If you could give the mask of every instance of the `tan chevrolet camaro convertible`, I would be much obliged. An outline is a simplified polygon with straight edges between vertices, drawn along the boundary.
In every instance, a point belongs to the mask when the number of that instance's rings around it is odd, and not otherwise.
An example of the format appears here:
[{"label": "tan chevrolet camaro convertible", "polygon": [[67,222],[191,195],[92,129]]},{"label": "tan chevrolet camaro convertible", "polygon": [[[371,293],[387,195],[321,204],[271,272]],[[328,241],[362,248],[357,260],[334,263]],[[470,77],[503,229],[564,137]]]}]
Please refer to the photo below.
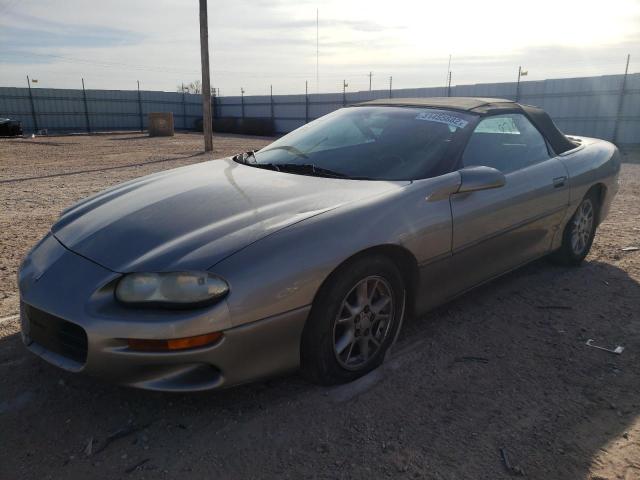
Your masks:
[{"label": "tan chevrolet camaro convertible", "polygon": [[348,382],[380,366],[408,314],[419,314],[469,289],[547,254],[563,264],[578,265],[588,253],[598,224],[605,218],[618,187],[620,156],[615,146],[603,140],[563,136],[543,110],[505,100],[476,98],[380,99],[335,111],[296,130],[260,150],[158,173],[111,188],[68,208],[26,258],[19,272],[23,340],[29,350],[63,369],[94,375],[117,383],[151,390],[192,391],[224,387],[298,369],[314,381],[325,384]]}]

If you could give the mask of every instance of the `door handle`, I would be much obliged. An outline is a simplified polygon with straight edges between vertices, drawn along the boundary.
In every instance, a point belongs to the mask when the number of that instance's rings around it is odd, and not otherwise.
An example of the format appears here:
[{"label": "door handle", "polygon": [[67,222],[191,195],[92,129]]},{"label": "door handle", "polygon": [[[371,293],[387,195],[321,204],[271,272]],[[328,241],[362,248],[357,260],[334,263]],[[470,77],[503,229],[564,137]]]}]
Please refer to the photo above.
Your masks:
[{"label": "door handle", "polygon": [[564,186],[566,182],[567,178],[566,176],[561,176],[559,177],[555,177],[553,180],[553,184],[554,188],[559,188]]}]

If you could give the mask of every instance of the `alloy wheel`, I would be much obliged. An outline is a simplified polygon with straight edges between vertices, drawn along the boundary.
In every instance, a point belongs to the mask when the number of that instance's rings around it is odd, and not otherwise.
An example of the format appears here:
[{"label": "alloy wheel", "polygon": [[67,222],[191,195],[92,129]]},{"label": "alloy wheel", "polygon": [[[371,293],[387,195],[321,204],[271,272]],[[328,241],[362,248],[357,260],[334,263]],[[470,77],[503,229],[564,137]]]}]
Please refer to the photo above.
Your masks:
[{"label": "alloy wheel", "polygon": [[395,310],[394,293],[389,283],[383,278],[379,276],[370,276],[361,280],[351,289],[342,302],[335,320],[333,329],[334,351],[338,363],[344,368],[350,370],[357,370],[368,364],[375,356],[387,338],[392,324]]},{"label": "alloy wheel", "polygon": [[590,199],[586,198],[580,205],[576,213],[572,223],[571,240],[571,246],[574,254],[578,256],[582,254],[588,245],[592,234],[594,223],[594,212],[593,205]]}]

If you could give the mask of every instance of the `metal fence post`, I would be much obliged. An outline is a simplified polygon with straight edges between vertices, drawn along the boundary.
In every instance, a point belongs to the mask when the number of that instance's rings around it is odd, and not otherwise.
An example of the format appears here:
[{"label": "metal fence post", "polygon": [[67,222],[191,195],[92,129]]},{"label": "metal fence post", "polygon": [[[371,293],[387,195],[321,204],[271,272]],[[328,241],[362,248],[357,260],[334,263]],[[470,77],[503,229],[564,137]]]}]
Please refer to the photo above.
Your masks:
[{"label": "metal fence post", "polygon": [[218,118],[218,95],[215,88],[214,87],[211,97],[211,134],[212,136],[216,128],[216,118]]},{"label": "metal fence post", "polygon": [[346,81],[347,80],[343,80],[343,107],[346,106],[346,89],[348,85]]},{"label": "metal fence post", "polygon": [[85,88],[84,80],[82,77],[82,85],[83,95],[84,109],[87,133],[91,133],[90,123],[89,119],[88,106],[86,93]]},{"label": "metal fence post", "polygon": [[218,115],[218,92],[215,87],[212,89],[211,96],[211,100],[213,103],[213,105],[211,105],[211,110],[213,113],[213,118],[215,119]]},{"label": "metal fence post", "polygon": [[619,129],[620,119],[622,113],[624,96],[625,94],[628,72],[630,60],[630,54],[628,54],[626,63],[625,72],[623,77],[620,91],[618,104],[615,122],[614,129],[612,137],[612,141],[617,144],[618,140]]},{"label": "metal fence post", "polygon": [[270,89],[270,113],[272,122],[274,122],[275,118],[274,117],[274,105],[273,92],[273,88],[271,84]]},{"label": "metal fence post", "polygon": [[309,105],[308,86],[308,81],[305,81],[305,124],[309,122]]},{"label": "metal fence post", "polygon": [[140,88],[140,83],[138,79],[137,84],[137,91],[138,107],[139,113],[140,131],[143,132],[143,121],[142,104]]},{"label": "metal fence post", "polygon": [[389,79],[389,98],[392,98],[392,76],[390,76]]},{"label": "metal fence post", "polygon": [[35,106],[31,87],[31,83],[28,75],[27,74],[27,79],[29,95],[31,110],[33,123],[34,125],[34,131],[36,132],[39,130],[37,120]]},{"label": "metal fence post", "polygon": [[241,88],[241,118],[244,119],[245,115],[244,95],[244,90],[245,89]]},{"label": "metal fence post", "polygon": [[183,127],[186,131],[187,128],[186,119],[186,104],[185,91],[184,84],[182,84],[182,101],[183,121]]}]

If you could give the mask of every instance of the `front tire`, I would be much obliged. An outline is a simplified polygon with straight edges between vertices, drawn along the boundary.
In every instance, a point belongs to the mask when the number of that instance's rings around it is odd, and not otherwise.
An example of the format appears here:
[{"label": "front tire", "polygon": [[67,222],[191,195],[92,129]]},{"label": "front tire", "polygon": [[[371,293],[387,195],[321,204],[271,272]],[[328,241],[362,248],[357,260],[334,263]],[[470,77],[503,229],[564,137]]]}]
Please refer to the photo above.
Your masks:
[{"label": "front tire", "polygon": [[357,379],[379,366],[383,361],[386,353],[394,341],[401,325],[405,307],[406,290],[403,278],[395,264],[385,256],[373,255],[358,259],[343,266],[332,275],[318,292],[302,335],[301,354],[302,371],[312,382],[327,385],[345,383]]},{"label": "front tire", "polygon": [[580,264],[588,254],[592,245],[594,239],[597,226],[598,210],[598,205],[595,193],[588,193],[579,205],[576,211],[567,224],[563,233],[563,239],[561,247],[552,255],[552,259],[559,263],[566,265],[576,266]]}]

